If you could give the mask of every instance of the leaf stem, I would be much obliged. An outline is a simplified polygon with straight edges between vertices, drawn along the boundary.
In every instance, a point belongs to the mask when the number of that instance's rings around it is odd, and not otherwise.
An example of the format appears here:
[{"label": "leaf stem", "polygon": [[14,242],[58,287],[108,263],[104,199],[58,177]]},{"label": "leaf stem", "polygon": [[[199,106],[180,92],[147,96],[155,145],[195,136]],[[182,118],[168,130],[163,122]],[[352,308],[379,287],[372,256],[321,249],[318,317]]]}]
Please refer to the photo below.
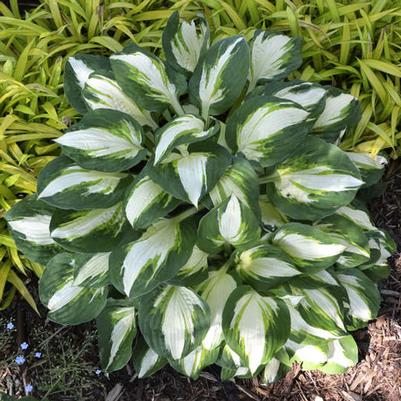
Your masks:
[{"label": "leaf stem", "polygon": [[195,214],[202,209],[197,209],[195,206],[184,211],[180,214],[176,216],[175,215],[175,219],[179,222],[180,222],[189,217]]},{"label": "leaf stem", "polygon": [[224,273],[226,273],[229,269],[233,263],[234,259],[234,253],[233,251],[230,255],[230,256],[227,261],[223,264],[219,270],[219,272]]},{"label": "leaf stem", "polygon": [[172,99],[171,105],[177,114],[177,115],[181,115],[185,114],[185,113],[181,105],[177,99]]},{"label": "leaf stem", "polygon": [[265,184],[271,182],[273,182],[277,180],[277,178],[270,176],[266,176],[268,177],[263,177],[259,178],[259,184]]}]

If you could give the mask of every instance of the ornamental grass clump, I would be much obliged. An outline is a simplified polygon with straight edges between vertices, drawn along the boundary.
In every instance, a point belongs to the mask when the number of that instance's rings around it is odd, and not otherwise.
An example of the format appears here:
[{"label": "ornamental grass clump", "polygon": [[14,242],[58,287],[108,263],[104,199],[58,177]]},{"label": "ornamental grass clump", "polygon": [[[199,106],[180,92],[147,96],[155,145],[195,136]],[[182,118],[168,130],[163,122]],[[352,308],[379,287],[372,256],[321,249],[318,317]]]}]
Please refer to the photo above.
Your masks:
[{"label": "ornamental grass clump", "polygon": [[379,181],[386,161],[381,156],[375,160],[363,153],[346,153],[335,145],[344,133],[356,126],[361,114],[356,98],[337,89],[286,78],[301,65],[301,39],[257,30],[249,43],[239,34],[211,43],[208,25],[202,17],[190,22],[180,20],[176,12],[169,20],[163,35],[164,60],[132,44],[110,57],[79,54],[69,59],[65,71],[65,91],[71,104],[84,116],[56,141],[62,148],[62,155],[47,165],[39,176],[37,194],[20,201],[7,215],[8,223],[19,249],[29,258],[46,266],[40,282],[40,298],[49,310],[49,319],[64,325],[76,325],[96,318],[102,366],[107,373],[121,368],[132,360],[140,378],[150,375],[167,363],[185,375],[196,379],[203,368],[215,363],[221,366],[222,379],[260,375],[266,384],[275,380],[297,361],[306,369],[319,369],[328,373],[340,373],[357,362],[357,346],[349,332],[361,328],[377,315],[381,298],[376,284],[388,274],[387,258],[395,248],[388,235],[373,225],[363,204],[357,199],[358,190]]}]

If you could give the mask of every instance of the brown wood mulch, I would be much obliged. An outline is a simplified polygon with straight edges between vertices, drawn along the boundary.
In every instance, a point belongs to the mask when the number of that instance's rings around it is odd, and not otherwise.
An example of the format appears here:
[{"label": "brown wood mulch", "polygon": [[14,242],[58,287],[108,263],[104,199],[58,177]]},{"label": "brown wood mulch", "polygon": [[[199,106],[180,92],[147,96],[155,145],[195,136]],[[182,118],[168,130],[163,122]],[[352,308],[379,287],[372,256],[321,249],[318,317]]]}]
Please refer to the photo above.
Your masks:
[{"label": "brown wood mulch", "polygon": [[[381,291],[383,300],[379,318],[369,324],[367,328],[354,333],[360,352],[360,362],[344,375],[327,375],[317,372],[302,372],[299,366],[295,366],[284,379],[273,385],[267,387],[260,385],[257,379],[222,383],[219,379],[218,367],[211,367],[204,372],[199,380],[193,381],[181,376],[170,368],[166,368],[149,379],[137,380],[129,367],[107,377],[102,376],[94,381],[84,393],[84,401],[401,401],[401,257],[398,253],[392,260],[392,270],[390,276],[382,285]],[[390,231],[398,246],[398,251],[401,251],[401,163],[392,163],[383,182],[384,194],[373,201],[370,206],[374,218],[377,225]],[[41,320],[35,316],[26,308],[28,326],[47,325],[50,335],[57,335],[69,340],[79,346],[81,336],[86,335],[82,328],[70,328],[60,332],[60,326]],[[14,394],[20,394],[27,372],[23,369],[15,370],[0,367],[0,390],[13,389]],[[84,361],[97,367],[98,363],[95,345],[83,357]],[[65,391],[50,397],[50,401],[82,401],[71,397]],[[29,375],[34,379],[41,371],[30,368]],[[0,363],[5,351],[0,348]],[[15,342],[22,341],[16,337]]]}]

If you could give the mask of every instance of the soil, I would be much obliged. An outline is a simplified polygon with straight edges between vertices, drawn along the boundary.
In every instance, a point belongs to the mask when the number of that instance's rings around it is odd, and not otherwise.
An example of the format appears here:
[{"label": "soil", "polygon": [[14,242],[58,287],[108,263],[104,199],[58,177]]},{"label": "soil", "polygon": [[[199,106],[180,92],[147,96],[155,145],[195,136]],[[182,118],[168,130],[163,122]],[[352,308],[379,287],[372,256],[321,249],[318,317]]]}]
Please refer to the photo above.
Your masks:
[{"label": "soil", "polygon": [[[391,260],[392,270],[388,279],[382,284],[381,291],[383,300],[379,317],[370,323],[367,328],[354,333],[359,346],[360,362],[344,375],[325,375],[319,372],[302,372],[299,366],[294,366],[284,379],[268,387],[262,386],[257,379],[222,383],[219,378],[219,369],[214,366],[207,369],[197,381],[189,380],[167,367],[149,379],[138,380],[129,367],[108,376],[101,374],[98,378],[94,372],[99,364],[92,325],[63,328],[35,315],[24,303],[19,302],[2,314],[2,323],[15,317],[15,312],[19,311],[18,321],[25,321],[24,326],[18,328],[0,348],[0,390],[19,396],[28,382],[39,383],[41,397],[46,394],[46,378],[60,375],[60,383],[56,383],[49,395],[49,401],[235,401],[395,401],[401,401],[401,256],[397,254]],[[401,163],[393,163],[389,168],[381,186],[384,193],[369,204],[376,224],[389,231],[397,243],[399,252],[401,248]],[[21,368],[12,363],[8,365],[1,362],[9,360],[20,343],[28,341],[47,345],[43,363],[36,361],[27,368]],[[51,362],[50,355],[60,358],[57,363]],[[42,317],[46,310],[41,309]]]}]

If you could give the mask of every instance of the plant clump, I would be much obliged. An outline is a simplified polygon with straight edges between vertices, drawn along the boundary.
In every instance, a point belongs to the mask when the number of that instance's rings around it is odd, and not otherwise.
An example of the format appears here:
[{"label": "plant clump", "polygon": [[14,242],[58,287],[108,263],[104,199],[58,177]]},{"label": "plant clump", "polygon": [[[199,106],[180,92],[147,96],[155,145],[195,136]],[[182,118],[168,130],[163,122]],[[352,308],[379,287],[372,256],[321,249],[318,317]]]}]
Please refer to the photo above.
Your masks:
[{"label": "plant clump", "polygon": [[261,376],[264,383],[273,382],[297,361],[306,369],[318,369],[328,373],[340,373],[357,362],[357,346],[350,332],[366,325],[378,312],[381,298],[376,284],[388,274],[387,258],[395,248],[387,234],[373,225],[357,191],[379,182],[386,160],[380,156],[373,160],[368,154],[344,152],[336,145],[345,132],[355,127],[361,115],[357,99],[337,89],[287,78],[302,63],[300,38],[258,30],[249,43],[241,34],[212,42],[208,25],[203,16],[189,22],[173,13],[163,34],[164,60],[132,44],[110,57],[80,54],[70,58],[65,69],[65,92],[71,104],[84,116],[56,141],[63,152],[40,172],[37,194],[20,201],[6,216],[18,248],[29,258],[46,266],[40,282],[40,299],[48,307],[50,320],[69,326],[96,319],[102,367],[107,373],[122,368],[131,358],[139,377],[149,376],[166,364],[195,379],[206,366],[220,364],[222,378]]}]

